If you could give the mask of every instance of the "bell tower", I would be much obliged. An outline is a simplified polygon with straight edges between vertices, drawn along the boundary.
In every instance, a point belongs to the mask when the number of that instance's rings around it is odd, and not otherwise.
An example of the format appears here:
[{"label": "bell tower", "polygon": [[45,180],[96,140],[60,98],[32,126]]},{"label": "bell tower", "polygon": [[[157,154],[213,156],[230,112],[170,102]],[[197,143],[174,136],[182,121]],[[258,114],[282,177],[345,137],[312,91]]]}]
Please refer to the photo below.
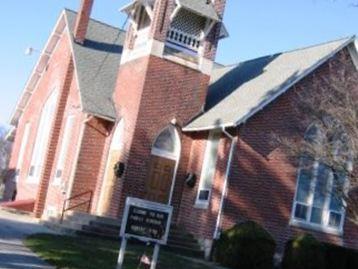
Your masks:
[{"label": "bell tower", "polygon": [[[123,207],[124,201],[127,196],[145,198],[148,191],[148,182],[153,172],[151,165],[153,157],[152,152],[153,143],[161,132],[170,126],[174,127],[181,141],[182,152],[189,140],[181,132],[181,127],[200,112],[204,103],[219,40],[227,34],[223,25],[222,20],[226,0],[135,0],[121,9],[129,18],[129,24],[118,75],[116,88],[113,97],[118,115],[124,122],[124,148],[122,156],[123,161],[126,165],[126,170],[119,189],[120,207]],[[175,195],[171,195],[177,183],[176,179],[181,172],[185,170],[185,157],[179,157],[173,169],[173,182],[167,183],[170,201],[160,201],[174,203]]]},{"label": "bell tower", "polygon": [[151,55],[181,63],[208,75],[211,73],[212,65],[215,58],[218,41],[227,35],[225,28],[222,23],[222,19],[226,0],[138,0],[120,9],[127,14],[129,18],[129,28],[122,59],[122,64],[147,55]]}]

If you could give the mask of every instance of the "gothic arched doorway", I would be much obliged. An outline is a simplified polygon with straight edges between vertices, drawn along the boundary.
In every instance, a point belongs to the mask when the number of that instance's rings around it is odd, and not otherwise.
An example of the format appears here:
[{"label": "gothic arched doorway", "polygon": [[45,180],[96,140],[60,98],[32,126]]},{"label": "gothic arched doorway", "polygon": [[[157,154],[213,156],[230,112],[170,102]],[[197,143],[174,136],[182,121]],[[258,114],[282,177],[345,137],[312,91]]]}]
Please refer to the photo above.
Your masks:
[{"label": "gothic arched doorway", "polygon": [[120,158],[123,145],[124,119],[122,119],[118,124],[113,135],[108,155],[105,173],[103,181],[99,203],[97,213],[100,215],[107,215],[110,210],[111,202],[117,182],[118,181],[115,175],[114,168],[115,164],[117,163]]},{"label": "gothic arched doorway", "polygon": [[158,135],[153,144],[151,152],[151,157],[148,176],[146,184],[146,199],[157,202],[166,204],[171,202],[171,200],[175,182],[174,181],[180,156],[180,139],[177,130],[173,125],[169,125]]}]

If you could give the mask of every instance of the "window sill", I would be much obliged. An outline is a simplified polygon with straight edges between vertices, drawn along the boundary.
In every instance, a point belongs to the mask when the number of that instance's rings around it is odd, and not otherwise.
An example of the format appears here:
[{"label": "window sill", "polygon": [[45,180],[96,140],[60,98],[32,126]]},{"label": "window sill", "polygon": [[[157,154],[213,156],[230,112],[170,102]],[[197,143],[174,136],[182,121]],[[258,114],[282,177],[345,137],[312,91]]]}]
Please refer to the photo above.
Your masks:
[{"label": "window sill", "polygon": [[197,202],[194,204],[194,208],[197,209],[207,210],[209,207],[209,203],[203,203]]},{"label": "window sill", "polygon": [[183,54],[180,54],[168,53],[168,51],[166,51],[163,56],[163,59],[179,64],[185,66],[189,68],[197,71],[200,70],[199,64],[189,58],[183,56]]},{"label": "window sill", "polygon": [[54,187],[60,187],[61,186],[61,182],[57,182],[53,181],[51,185]]},{"label": "window sill", "polygon": [[335,235],[338,236],[342,237],[343,235],[343,230],[336,229],[327,227],[319,226],[321,225],[316,225],[308,223],[293,219],[291,219],[289,225],[292,226],[305,229],[312,230],[318,232]]},{"label": "window sill", "polygon": [[26,181],[27,184],[36,185],[40,184],[39,183],[37,180],[28,178]]}]

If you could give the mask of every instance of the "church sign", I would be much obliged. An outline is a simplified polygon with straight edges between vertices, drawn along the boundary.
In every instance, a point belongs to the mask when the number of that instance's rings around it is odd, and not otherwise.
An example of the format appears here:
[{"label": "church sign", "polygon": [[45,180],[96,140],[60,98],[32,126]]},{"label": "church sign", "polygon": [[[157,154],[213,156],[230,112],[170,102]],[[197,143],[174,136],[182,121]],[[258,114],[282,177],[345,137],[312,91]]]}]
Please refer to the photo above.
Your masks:
[{"label": "church sign", "polygon": [[166,205],[130,197],[126,201],[126,205],[123,217],[120,236],[123,238],[135,238],[145,242],[149,242],[161,244],[166,244],[168,236],[172,214],[173,207]]},{"label": "church sign", "polygon": [[116,269],[123,269],[124,256],[127,244],[127,240],[130,238],[135,238],[145,242],[155,243],[152,259],[150,262],[150,268],[155,269],[157,264],[159,253],[160,245],[165,245],[167,242],[171,221],[173,208],[171,206],[144,200],[136,198],[128,197],[126,201],[125,209],[121,226],[120,235],[122,239]]}]

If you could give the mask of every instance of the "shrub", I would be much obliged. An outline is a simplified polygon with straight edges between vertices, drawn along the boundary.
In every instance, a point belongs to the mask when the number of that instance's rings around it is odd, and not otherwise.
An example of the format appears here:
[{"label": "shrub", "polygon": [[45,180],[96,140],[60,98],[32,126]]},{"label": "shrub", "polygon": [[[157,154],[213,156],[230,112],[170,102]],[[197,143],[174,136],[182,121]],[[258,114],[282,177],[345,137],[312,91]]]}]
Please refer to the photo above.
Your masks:
[{"label": "shrub", "polygon": [[334,245],[326,244],[325,243],[326,261],[326,269],[337,269],[335,268],[344,269],[353,269],[358,268],[358,252],[354,250]]},{"label": "shrub", "polygon": [[214,260],[224,266],[235,269],[269,269],[273,268],[273,258],[275,251],[276,244],[275,241],[269,233],[259,225],[257,223],[249,221],[241,224],[236,225],[230,229],[222,233],[221,238],[215,243]]},{"label": "shrub", "polygon": [[318,241],[310,234],[305,234],[297,237],[287,242],[285,249],[284,257],[282,263],[282,269],[325,269],[325,254],[323,245]]}]

